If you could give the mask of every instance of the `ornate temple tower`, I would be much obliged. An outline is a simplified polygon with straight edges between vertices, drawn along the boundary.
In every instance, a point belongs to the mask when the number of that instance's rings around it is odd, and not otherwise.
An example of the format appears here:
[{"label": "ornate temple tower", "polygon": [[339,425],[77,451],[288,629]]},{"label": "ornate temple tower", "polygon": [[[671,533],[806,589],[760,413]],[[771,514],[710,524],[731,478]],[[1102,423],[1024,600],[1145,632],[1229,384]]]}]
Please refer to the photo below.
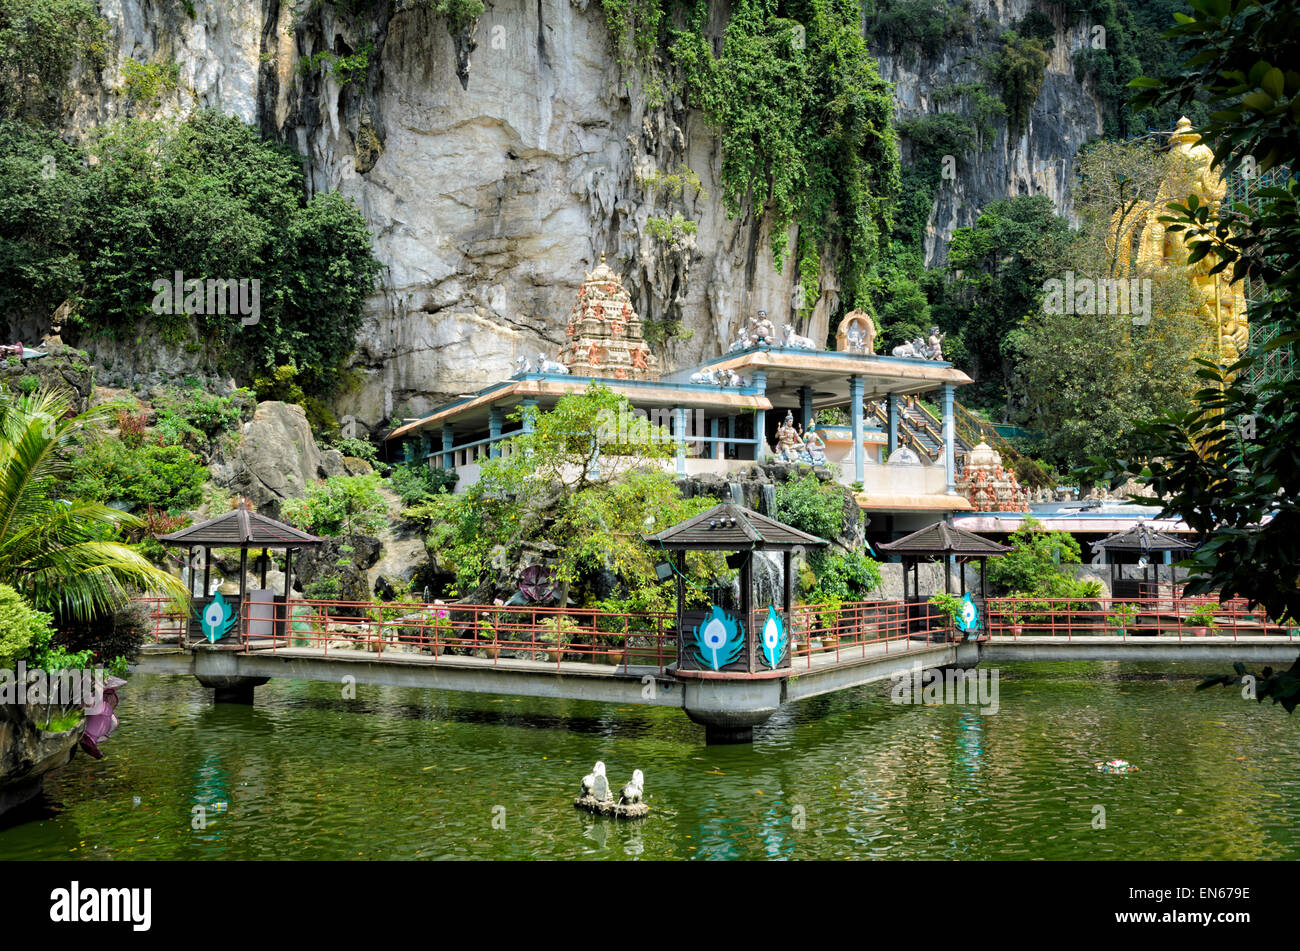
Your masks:
[{"label": "ornate temple tower", "polygon": [[981,442],[968,453],[966,464],[956,481],[957,493],[966,496],[976,512],[1028,512],[1027,493],[1019,484],[1014,472],[1004,468],[1000,454],[985,443]]},{"label": "ornate temple tower", "polygon": [[642,335],[642,322],[632,305],[630,296],[617,273],[607,266],[603,253],[600,264],[586,276],[571,314],[566,331],[568,341],[559,354],[572,375],[623,380],[656,380],[659,376],[659,360],[650,351]]}]

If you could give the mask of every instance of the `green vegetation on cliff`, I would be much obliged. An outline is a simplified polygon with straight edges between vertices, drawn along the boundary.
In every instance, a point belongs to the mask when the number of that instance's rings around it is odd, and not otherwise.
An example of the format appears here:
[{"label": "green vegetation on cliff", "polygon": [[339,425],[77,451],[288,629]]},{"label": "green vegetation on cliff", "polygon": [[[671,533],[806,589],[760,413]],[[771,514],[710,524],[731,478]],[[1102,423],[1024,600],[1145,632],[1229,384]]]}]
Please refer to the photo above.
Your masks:
[{"label": "green vegetation on cliff", "polygon": [[[329,389],[352,350],[364,303],[378,272],[367,227],[355,205],[337,193],[317,194],[307,201],[300,156],[266,141],[233,117],[200,111],[178,125],[129,119],[100,129],[84,147],[66,145],[54,134],[19,122],[0,122],[0,307],[42,316],[69,300],[71,329],[78,335],[135,335],[148,326],[207,346],[237,378],[247,380],[258,371],[286,364],[296,367],[298,384],[311,393]],[[175,294],[170,288],[178,271],[188,281],[259,281],[258,313],[238,314],[207,304],[212,290]],[[157,281],[169,281],[166,293],[154,287]]]}]

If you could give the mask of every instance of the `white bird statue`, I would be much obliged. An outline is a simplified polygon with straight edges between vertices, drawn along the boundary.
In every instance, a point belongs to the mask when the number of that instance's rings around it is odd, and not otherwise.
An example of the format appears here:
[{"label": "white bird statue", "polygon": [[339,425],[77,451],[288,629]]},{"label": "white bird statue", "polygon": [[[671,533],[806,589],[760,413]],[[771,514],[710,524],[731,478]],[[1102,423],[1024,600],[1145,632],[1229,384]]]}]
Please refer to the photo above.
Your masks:
[{"label": "white bird statue", "polygon": [[597,777],[605,778],[605,764],[601,761],[597,761],[593,768],[593,772],[587,775],[582,778],[582,796],[588,796],[594,795],[597,779]]},{"label": "white bird statue", "polygon": [[643,794],[644,776],[640,769],[635,769],[631,781],[623,787],[619,805],[628,805],[640,802]]}]

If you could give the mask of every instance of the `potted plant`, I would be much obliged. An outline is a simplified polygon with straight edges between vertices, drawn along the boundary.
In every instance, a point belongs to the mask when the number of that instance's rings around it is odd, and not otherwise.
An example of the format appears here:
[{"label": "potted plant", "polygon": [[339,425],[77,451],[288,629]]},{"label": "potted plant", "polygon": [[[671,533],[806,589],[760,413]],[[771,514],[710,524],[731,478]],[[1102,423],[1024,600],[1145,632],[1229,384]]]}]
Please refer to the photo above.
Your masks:
[{"label": "potted plant", "polygon": [[557,663],[571,640],[571,633],[579,626],[572,618],[566,617],[552,616],[542,620],[541,625],[544,631],[538,635],[538,640],[547,645],[546,654],[549,661]]},{"label": "potted plant", "polygon": [[478,640],[489,644],[484,648],[486,656],[490,659],[499,658],[500,650],[496,628],[488,618],[480,617],[477,622],[476,631]]},{"label": "potted plant", "polygon": [[1187,621],[1192,630],[1193,636],[1200,637],[1206,637],[1207,633],[1216,630],[1218,625],[1215,619],[1213,605],[1209,603],[1200,604],[1188,617]]},{"label": "potted plant", "polygon": [[959,639],[961,635],[956,633],[956,623],[962,608],[963,600],[949,593],[935,593],[929,600],[929,604],[936,608],[946,630],[953,633],[954,639]]},{"label": "potted plant", "polygon": [[1125,636],[1139,612],[1137,605],[1130,603],[1120,603],[1112,606],[1106,615],[1107,623],[1121,636]]}]

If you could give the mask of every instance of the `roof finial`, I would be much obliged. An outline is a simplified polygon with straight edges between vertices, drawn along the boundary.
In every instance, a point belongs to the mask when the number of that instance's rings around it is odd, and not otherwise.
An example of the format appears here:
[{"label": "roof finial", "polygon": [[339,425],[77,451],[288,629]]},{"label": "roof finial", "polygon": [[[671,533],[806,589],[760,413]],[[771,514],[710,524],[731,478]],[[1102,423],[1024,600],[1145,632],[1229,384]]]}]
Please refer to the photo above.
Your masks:
[{"label": "roof finial", "polygon": [[602,251],[600,259],[600,264],[604,266],[606,259],[606,253]]}]

